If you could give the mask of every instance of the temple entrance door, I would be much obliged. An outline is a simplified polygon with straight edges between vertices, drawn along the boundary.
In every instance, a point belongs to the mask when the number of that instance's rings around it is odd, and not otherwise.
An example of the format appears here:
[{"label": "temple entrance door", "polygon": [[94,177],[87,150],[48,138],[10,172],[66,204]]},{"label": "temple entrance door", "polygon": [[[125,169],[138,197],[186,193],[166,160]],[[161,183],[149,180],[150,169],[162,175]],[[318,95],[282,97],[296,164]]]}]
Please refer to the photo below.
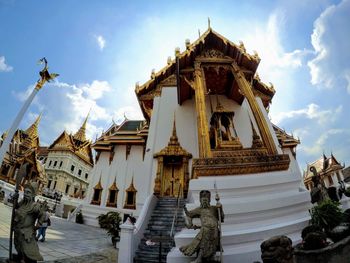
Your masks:
[{"label": "temple entrance door", "polygon": [[162,181],[161,196],[165,196],[176,197],[178,196],[183,197],[184,174],[183,161],[181,160],[183,160],[182,156],[165,156],[164,159],[164,163]]}]

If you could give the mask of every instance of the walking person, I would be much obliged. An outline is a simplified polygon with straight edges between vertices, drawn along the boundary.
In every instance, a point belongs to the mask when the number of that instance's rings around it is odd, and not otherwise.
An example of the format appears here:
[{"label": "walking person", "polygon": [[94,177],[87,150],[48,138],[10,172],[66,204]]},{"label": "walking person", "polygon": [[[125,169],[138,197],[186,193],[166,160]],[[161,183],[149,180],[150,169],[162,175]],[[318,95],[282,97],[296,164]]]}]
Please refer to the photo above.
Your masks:
[{"label": "walking person", "polygon": [[38,230],[37,234],[36,239],[42,242],[46,241],[45,240],[46,233],[47,227],[51,225],[50,215],[48,211],[48,206],[46,201],[44,201],[43,205],[42,203],[42,208],[44,212],[44,220],[42,224]]}]

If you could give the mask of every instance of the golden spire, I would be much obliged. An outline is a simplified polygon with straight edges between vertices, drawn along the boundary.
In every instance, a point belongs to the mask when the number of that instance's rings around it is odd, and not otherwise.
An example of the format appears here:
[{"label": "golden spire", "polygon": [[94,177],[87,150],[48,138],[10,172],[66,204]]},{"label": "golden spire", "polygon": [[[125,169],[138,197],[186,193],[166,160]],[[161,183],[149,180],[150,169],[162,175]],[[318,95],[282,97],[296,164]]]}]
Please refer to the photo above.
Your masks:
[{"label": "golden spire", "polygon": [[25,133],[30,137],[28,138],[34,139],[38,137],[38,126],[42,116],[42,113],[39,114],[39,115],[31,126],[26,130],[25,129]]},{"label": "golden spire", "polygon": [[171,135],[170,140],[168,144],[169,145],[179,145],[176,129],[176,120],[175,111],[174,113],[174,120],[173,124],[172,137]]},{"label": "golden spire", "polygon": [[79,130],[75,133],[73,137],[75,137],[73,138],[82,142],[85,142],[86,140],[86,136],[85,131],[86,133],[86,127],[87,121],[89,117],[90,111],[89,112],[82,125]]}]

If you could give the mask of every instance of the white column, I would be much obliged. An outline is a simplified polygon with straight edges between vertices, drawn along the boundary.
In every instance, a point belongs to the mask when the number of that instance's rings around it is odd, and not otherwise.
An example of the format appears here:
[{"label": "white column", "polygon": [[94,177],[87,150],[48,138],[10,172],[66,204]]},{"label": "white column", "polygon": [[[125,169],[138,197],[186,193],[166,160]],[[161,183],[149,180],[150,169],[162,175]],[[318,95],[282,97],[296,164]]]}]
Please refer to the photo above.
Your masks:
[{"label": "white column", "polygon": [[36,94],[37,94],[38,90],[39,89],[35,88],[25,102],[22,107],[20,111],[17,115],[2,145],[0,149],[0,166],[2,162],[5,154],[8,149],[14,135],[14,134],[18,128],[19,125],[24,115]]},{"label": "white column", "polygon": [[127,219],[124,224],[121,225],[121,235],[119,245],[119,250],[117,263],[132,263],[133,261],[133,239],[134,225]]}]

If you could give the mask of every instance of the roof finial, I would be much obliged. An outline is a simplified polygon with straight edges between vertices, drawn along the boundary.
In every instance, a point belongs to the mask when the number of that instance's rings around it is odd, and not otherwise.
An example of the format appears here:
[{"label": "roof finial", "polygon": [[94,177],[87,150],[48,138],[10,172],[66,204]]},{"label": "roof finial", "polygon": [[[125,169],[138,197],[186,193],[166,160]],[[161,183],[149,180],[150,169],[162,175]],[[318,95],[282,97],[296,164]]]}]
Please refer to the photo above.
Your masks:
[{"label": "roof finial", "polygon": [[189,50],[190,48],[190,40],[188,39],[186,39],[185,42],[186,49]]},{"label": "roof finial", "polygon": [[78,131],[74,134],[74,139],[79,140],[82,142],[85,142],[86,140],[86,134],[85,136],[87,121],[88,119],[90,114],[91,108],[90,109],[82,125]]},{"label": "roof finial", "polygon": [[124,115],[124,120],[128,120],[127,115],[126,117],[126,112],[124,112],[123,117]]},{"label": "roof finial", "polygon": [[210,17],[208,17],[208,29],[211,29],[210,21]]},{"label": "roof finial", "polygon": [[201,36],[200,29],[198,29],[198,37],[200,37]]}]

